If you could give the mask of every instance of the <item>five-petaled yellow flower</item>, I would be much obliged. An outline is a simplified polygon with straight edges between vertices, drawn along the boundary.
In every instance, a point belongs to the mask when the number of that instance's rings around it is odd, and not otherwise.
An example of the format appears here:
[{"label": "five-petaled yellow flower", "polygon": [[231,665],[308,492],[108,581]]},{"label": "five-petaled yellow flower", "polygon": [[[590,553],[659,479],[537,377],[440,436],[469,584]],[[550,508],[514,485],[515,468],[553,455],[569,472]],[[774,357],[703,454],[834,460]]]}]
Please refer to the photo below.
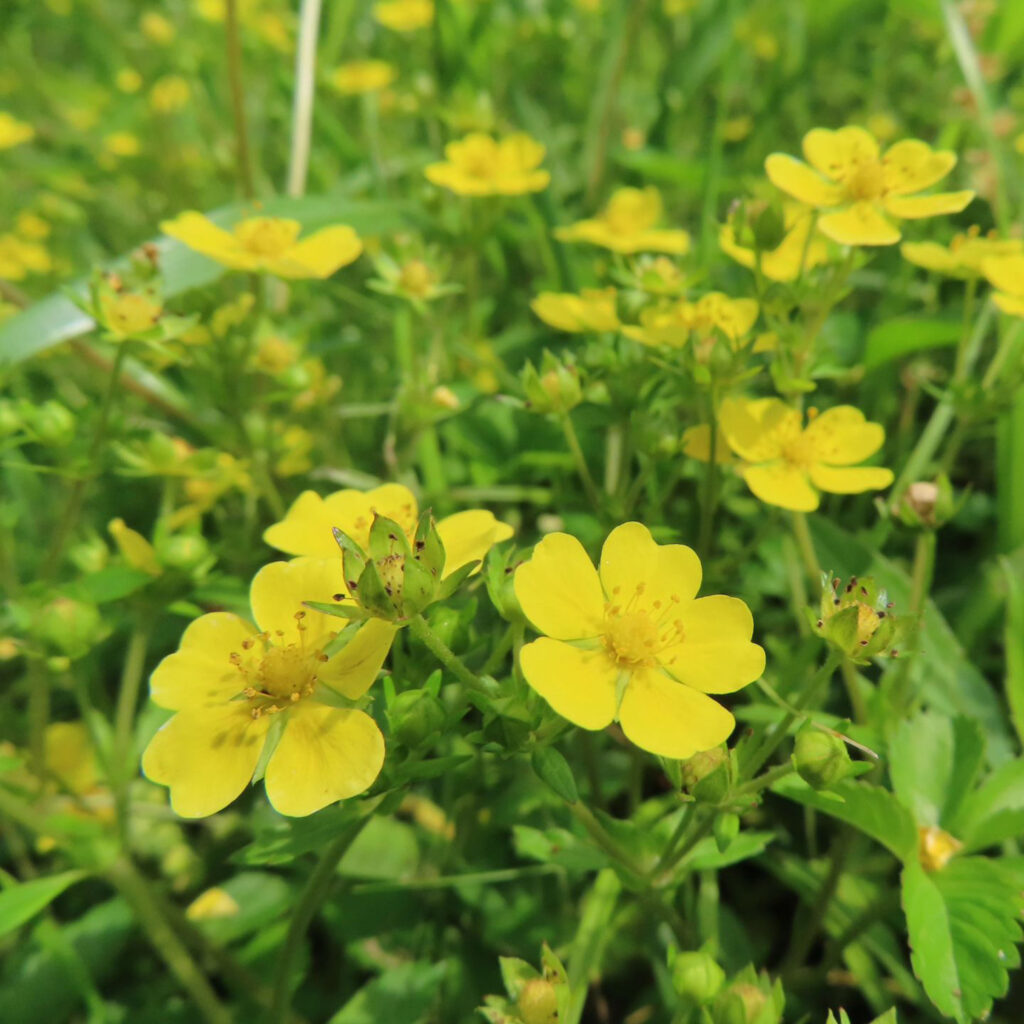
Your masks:
[{"label": "five-petaled yellow flower", "polygon": [[264,771],[269,802],[283,815],[303,816],[368,789],[378,775],[384,759],[384,738],[369,714],[344,704],[360,699],[374,682],[390,644],[380,644],[376,622],[367,623],[339,653],[329,658],[323,650],[337,632],[338,620],[304,609],[303,601],[329,601],[338,587],[338,564],[318,559],[300,559],[267,565],[254,576],[250,596],[255,625],[226,611],[203,615],[186,629],[178,651],[165,658],[151,675],[151,697],[156,704],[177,712],[152,738],[142,757],[143,772],[153,781],[170,787],[172,808],[183,817],[207,817],[231,803],[251,781],[269,736],[277,742]]},{"label": "five-petaled yellow flower", "polygon": [[595,218],[583,220],[555,230],[555,237],[564,242],[582,242],[603,247],[615,252],[627,254],[647,252],[686,253],[690,247],[690,235],[684,230],[656,228],[663,215],[663,206],[660,194],[654,186],[641,189],[627,187],[616,190],[604,208]]},{"label": "five-petaled yellow flower", "polygon": [[1017,316],[1024,316],[1024,255],[1016,255],[984,260],[983,271],[989,281],[997,290],[991,298],[1003,312]]},{"label": "five-petaled yellow flower", "polygon": [[531,301],[531,308],[536,315],[547,324],[559,330],[574,333],[594,331],[598,332],[616,330],[620,325],[616,307],[617,293],[615,288],[583,289],[580,294],[544,292]]},{"label": "five-petaled yellow flower", "polygon": [[683,301],[667,305],[649,307],[641,312],[641,324],[624,326],[622,330],[626,336],[643,344],[655,347],[678,347],[684,344],[692,332],[703,338],[714,337],[719,331],[734,348],[750,331],[759,316],[758,303],[752,299],[734,299],[720,292],[710,292],[695,301]]},{"label": "five-petaled yellow flower", "polygon": [[813,207],[827,210],[816,221],[821,231],[836,242],[847,245],[889,245],[898,242],[902,235],[891,219],[918,219],[962,211],[975,195],[970,191],[918,195],[945,177],[956,164],[956,155],[950,151],[936,151],[924,142],[912,139],[899,141],[882,153],[875,138],[863,128],[851,126],[837,130],[813,129],[803,139],[803,153],[810,166],[786,154],[772,153],[764,163],[769,180],[785,193]]},{"label": "five-petaled yellow flower", "polygon": [[[801,269],[805,272],[828,261],[829,255],[826,243],[814,234],[814,219],[811,211],[794,203],[786,203],[783,213],[784,236],[775,249],[760,252],[760,271],[767,279],[784,283],[795,281],[800,275]],[[750,270],[757,266],[757,254],[754,249],[742,246],[737,242],[733,226],[728,223],[722,225],[719,235],[719,248],[738,263]]]},{"label": "five-petaled yellow flower", "polygon": [[9,113],[4,111],[0,111],[0,149],[11,148],[31,140],[35,135],[35,129],[28,123],[20,121]]},{"label": "five-petaled yellow flower", "polygon": [[578,540],[560,532],[545,537],[536,547],[530,560],[515,570],[514,591],[527,617],[545,636],[523,647],[520,662],[527,681],[559,714],[585,729],[600,730],[617,720],[628,738],[642,749],[667,757],[685,758],[726,741],[736,724],[731,713],[707,695],[733,692],[761,677],[765,664],[764,649],[751,642],[753,619],[744,601],[719,595],[696,599],[703,572],[698,557],[689,547],[676,544],[658,546],[645,526],[632,521],[614,529],[604,543],[598,572]]},{"label": "five-petaled yellow flower", "polygon": [[981,236],[979,227],[972,227],[967,232],[956,235],[947,246],[934,242],[905,242],[901,247],[901,255],[911,263],[947,276],[963,279],[977,278],[982,275],[984,263],[991,259],[1024,254],[1024,243],[1019,239],[1001,239],[993,235]]},{"label": "five-petaled yellow flower", "polygon": [[353,229],[344,225],[326,227],[299,241],[301,223],[287,218],[255,217],[238,222],[230,231],[218,226],[203,214],[189,211],[161,224],[161,231],[230,269],[269,274],[292,279],[314,278],[323,279],[355,260],[362,252],[362,243]]},{"label": "five-petaled yellow flower", "polygon": [[732,449],[746,464],[739,470],[753,493],[764,502],[795,511],[814,511],[819,505],[819,491],[841,494],[859,493],[888,487],[894,479],[888,468],[856,466],[879,450],[884,442],[884,428],[879,424],[867,421],[860,411],[850,406],[837,406],[819,415],[809,414],[809,424],[803,428],[801,413],[778,398],[756,399],[726,399],[718,413],[719,428]]},{"label": "five-petaled yellow flower", "polygon": [[545,155],[545,147],[525,133],[515,133],[498,140],[487,134],[474,132],[459,140],[448,143],[445,148],[445,161],[427,165],[424,173],[429,181],[463,196],[519,195],[541,191],[550,183],[550,173],[539,167]]},{"label": "five-petaled yellow flower", "polygon": [[330,77],[330,82],[337,91],[344,95],[353,95],[378,91],[390,85],[398,75],[393,65],[385,61],[376,59],[351,61],[336,68]]},{"label": "five-petaled yellow flower", "polygon": [[429,25],[433,22],[435,11],[434,0],[382,0],[373,6],[373,17],[380,24],[395,31],[410,32]]}]

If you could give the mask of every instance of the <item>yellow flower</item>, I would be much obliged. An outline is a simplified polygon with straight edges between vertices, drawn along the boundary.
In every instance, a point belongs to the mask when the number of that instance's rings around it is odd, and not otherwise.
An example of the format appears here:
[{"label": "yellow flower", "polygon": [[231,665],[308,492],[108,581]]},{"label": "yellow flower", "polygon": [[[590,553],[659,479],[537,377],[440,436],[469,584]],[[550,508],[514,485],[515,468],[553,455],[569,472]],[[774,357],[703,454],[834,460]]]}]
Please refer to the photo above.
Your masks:
[{"label": "yellow flower", "polygon": [[[786,203],[783,213],[785,234],[776,248],[760,253],[760,270],[770,280],[784,283],[795,281],[800,274],[801,266],[807,271],[828,261],[828,250],[824,241],[811,233],[814,229],[813,213],[797,204]],[[726,223],[719,229],[719,248],[738,263],[749,269],[754,269],[757,261],[755,250],[738,245],[732,224]]]},{"label": "yellow flower", "polygon": [[330,82],[337,91],[344,95],[353,95],[381,90],[391,84],[397,78],[397,72],[393,65],[383,60],[356,60],[340,66],[330,75]]},{"label": "yellow flower", "polygon": [[993,259],[986,259],[982,265],[983,272],[991,284],[998,290],[992,296],[993,300],[1002,311],[1012,315],[1024,316],[1024,255],[1016,254]]},{"label": "yellow flower", "polygon": [[154,11],[147,11],[140,20],[140,29],[145,37],[156,44],[164,45],[169,43],[174,39],[176,32],[174,24],[164,16]]},{"label": "yellow flower", "polygon": [[240,906],[230,894],[220,887],[211,887],[202,893],[186,908],[185,915],[191,921],[218,919],[237,916],[240,912]]},{"label": "yellow flower", "polygon": [[544,292],[531,301],[531,308],[536,315],[547,324],[559,330],[573,333],[616,330],[620,325],[616,309],[617,294],[614,288],[599,289],[583,289],[581,294]]},{"label": "yellow flower", "polygon": [[12,234],[0,235],[0,278],[15,281],[22,280],[31,273],[47,273],[52,270],[53,264],[49,253],[45,247],[35,242],[27,241]]},{"label": "yellow flower", "polygon": [[36,214],[24,210],[17,216],[15,229],[18,235],[27,240],[41,240],[47,238],[52,231],[49,222]]},{"label": "yellow flower", "polygon": [[457,194],[470,196],[519,195],[541,191],[546,188],[550,180],[549,172],[540,168],[545,152],[545,147],[525,133],[516,133],[497,140],[488,134],[473,132],[461,139],[447,144],[445,148],[445,161],[428,165],[424,172],[428,180]]},{"label": "yellow flower", "polygon": [[133,68],[123,68],[117,72],[115,79],[115,84],[120,91],[129,94],[133,94],[137,92],[141,89],[143,82],[141,74]]},{"label": "yellow flower", "polygon": [[905,259],[914,264],[944,275],[962,279],[981,277],[985,260],[1024,254],[1024,244],[1018,239],[1001,239],[991,236],[981,236],[979,228],[973,227],[966,232],[956,235],[947,247],[935,242],[902,243],[901,253]]},{"label": "yellow flower", "polygon": [[[706,462],[710,460],[711,442],[711,430],[709,424],[699,424],[688,428],[683,433],[681,440],[681,446],[684,454],[699,461]],[[716,432],[715,461],[720,465],[734,464],[736,461],[721,428]]]},{"label": "yellow flower", "polygon": [[150,331],[158,322],[163,312],[162,304],[145,293],[105,291],[101,294],[100,301],[101,320],[116,340],[124,340]]},{"label": "yellow flower", "polygon": [[172,113],[182,109],[188,104],[191,92],[190,87],[186,79],[179,75],[169,75],[161,78],[154,84],[150,92],[149,99],[152,109],[158,113],[165,114]]},{"label": "yellow flower", "polygon": [[733,299],[723,293],[713,292],[705,295],[695,302],[680,302],[667,306],[649,307],[641,312],[641,325],[627,325],[621,329],[627,337],[649,346],[681,347],[692,331],[702,337],[712,336],[719,330],[734,347],[750,331],[759,314],[758,303],[752,299]]},{"label": "yellow flower", "polygon": [[127,526],[122,518],[118,517],[110,521],[107,528],[125,561],[131,566],[155,577],[161,575],[163,570],[157,559],[153,546],[143,535]]},{"label": "yellow flower", "polygon": [[819,505],[819,490],[839,494],[849,494],[884,488],[893,482],[893,474],[888,468],[855,466],[874,454],[884,442],[884,428],[879,424],[866,421],[862,413],[852,406],[837,406],[819,415],[809,412],[809,424],[803,428],[801,414],[776,397],[758,400],[728,399],[722,403],[719,413],[719,426],[733,451],[747,463],[740,471],[753,493],[764,502],[796,511],[814,511]]},{"label": "yellow flower", "polygon": [[696,599],[702,576],[700,560],[690,548],[677,544],[658,546],[645,526],[631,521],[614,529],[604,543],[598,572],[577,539],[561,532],[546,536],[535,548],[531,559],[516,570],[513,588],[526,616],[544,636],[521,649],[521,667],[528,682],[558,713],[582,728],[599,731],[617,720],[628,738],[639,747],[656,754],[681,759],[724,742],[735,728],[732,714],[707,695],[735,691],[759,678],[766,664],[763,649],[751,641],[753,621],[743,601],[720,595]]},{"label": "yellow flower", "polygon": [[383,0],[373,5],[373,17],[380,24],[387,28],[401,32],[410,32],[430,25],[434,18],[434,0]]},{"label": "yellow flower", "polygon": [[623,188],[616,190],[603,210],[594,219],[586,219],[554,231],[557,239],[568,242],[583,242],[603,247],[618,253],[661,252],[683,254],[690,249],[690,235],[684,230],[659,229],[655,227],[662,218],[663,208],[660,194],[655,187],[649,186],[643,189]]},{"label": "yellow flower", "polygon": [[119,131],[108,134],[103,140],[104,152],[110,156],[123,158],[137,156],[141,150],[140,142],[134,134],[126,131]]},{"label": "yellow flower", "polygon": [[918,850],[920,863],[929,873],[941,870],[957,852],[962,849],[963,844],[938,826],[919,826],[918,830],[919,838],[919,845]]},{"label": "yellow flower", "polygon": [[218,812],[240,795],[253,776],[273,725],[276,744],[266,764],[264,780],[269,801],[282,815],[303,816],[366,790],[376,779],[384,759],[384,739],[373,719],[363,711],[342,705],[341,698],[358,701],[371,686],[386,656],[394,632],[390,625],[368,621],[339,653],[328,657],[322,652],[336,634],[336,619],[304,610],[304,601],[329,601],[339,585],[336,561],[300,559],[266,565],[253,578],[250,595],[255,626],[230,612],[204,614],[186,629],[177,652],[166,657],[151,675],[151,697],[155,703],[176,713],[151,740],[142,757],[143,772],[153,781],[170,787],[172,808],[182,817],[202,817]]},{"label": "yellow flower", "polygon": [[959,212],[974,198],[974,191],[963,191],[925,195],[916,194],[942,180],[955,166],[956,156],[952,151],[935,151],[925,143],[914,139],[898,141],[881,154],[876,138],[863,128],[850,126],[834,131],[816,128],[804,135],[803,152],[810,166],[786,154],[773,153],[764,162],[768,178],[785,193],[813,207],[829,210],[818,218],[818,226],[826,236],[844,245],[891,245],[899,241],[902,235],[890,219],[917,219]]},{"label": "yellow flower", "polygon": [[267,273],[286,278],[325,278],[356,259],[362,251],[362,244],[352,227],[341,225],[326,227],[299,241],[301,226],[298,221],[283,218],[257,217],[240,221],[229,231],[216,225],[203,214],[190,211],[160,225],[162,231],[230,269]]},{"label": "yellow flower", "polygon": [[0,111],[0,150],[14,147],[30,140],[35,136],[35,130],[30,124],[19,121],[7,112]]},{"label": "yellow flower", "polygon": [[[369,545],[369,533],[375,512],[400,524],[410,541],[414,538],[419,513],[417,501],[408,488],[398,484],[386,484],[365,492],[353,489],[334,492],[325,498],[310,490],[300,494],[281,521],[272,525],[264,532],[263,539],[269,545],[288,554],[335,558],[339,557],[339,549],[333,535],[333,527],[340,529],[365,551]],[[497,520],[491,512],[484,510],[466,510],[441,519],[437,524],[437,530],[445,549],[446,557],[442,576],[446,577],[465,564],[483,558],[492,546],[512,536],[512,527]]]}]

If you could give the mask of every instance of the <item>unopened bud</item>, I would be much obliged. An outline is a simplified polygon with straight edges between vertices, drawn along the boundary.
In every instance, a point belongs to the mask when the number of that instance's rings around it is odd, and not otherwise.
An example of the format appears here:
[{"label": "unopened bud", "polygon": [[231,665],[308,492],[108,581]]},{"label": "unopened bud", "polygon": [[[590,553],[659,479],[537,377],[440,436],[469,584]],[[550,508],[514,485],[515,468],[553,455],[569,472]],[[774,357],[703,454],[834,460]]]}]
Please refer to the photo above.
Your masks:
[{"label": "unopened bud", "polygon": [[397,695],[388,712],[392,733],[402,744],[411,749],[415,749],[433,737],[437,736],[444,724],[446,717],[445,709],[436,696],[422,689],[402,691]]},{"label": "unopened bud", "polygon": [[851,762],[845,743],[839,736],[808,724],[801,729],[797,735],[794,748],[793,762],[801,778],[816,790],[826,789],[851,774]]},{"label": "unopened bud", "polygon": [[38,406],[25,409],[23,413],[30,427],[40,442],[55,446],[63,446],[73,438],[75,430],[75,417],[64,405],[54,400],[49,400]]},{"label": "unopened bud", "polygon": [[554,982],[541,978],[536,978],[526,982],[520,994],[517,1005],[518,1012],[523,1024],[558,1024],[558,994]]},{"label": "unopened bud", "polygon": [[731,768],[728,750],[724,746],[720,746],[696,753],[682,764],[682,779],[684,787],[694,799],[702,802],[717,803],[728,793],[731,783]]},{"label": "unopened bud", "polygon": [[705,1005],[715,998],[725,980],[725,974],[722,968],[709,953],[701,951],[679,952],[675,957],[671,965],[673,986],[678,994],[698,1005]]},{"label": "unopened bud", "polygon": [[167,567],[187,572],[197,567],[209,558],[210,551],[209,544],[201,534],[177,534],[159,539],[155,546],[157,556],[160,562]]}]

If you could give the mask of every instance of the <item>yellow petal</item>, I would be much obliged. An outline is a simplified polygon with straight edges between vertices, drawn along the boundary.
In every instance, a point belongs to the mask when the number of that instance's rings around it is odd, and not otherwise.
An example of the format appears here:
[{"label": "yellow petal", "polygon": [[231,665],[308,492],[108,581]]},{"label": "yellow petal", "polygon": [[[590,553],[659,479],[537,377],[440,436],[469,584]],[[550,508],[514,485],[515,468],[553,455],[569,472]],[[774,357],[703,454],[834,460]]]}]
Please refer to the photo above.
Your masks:
[{"label": "yellow petal", "polygon": [[225,612],[216,612],[201,616],[190,624],[183,634],[178,651],[164,658],[150,676],[150,695],[155,704],[171,710],[189,710],[215,706],[228,701],[242,690],[245,684],[238,667],[231,660],[231,654],[245,655],[243,643],[257,632],[253,626],[236,615]]},{"label": "yellow petal", "polygon": [[108,529],[126,562],[133,567],[154,576],[161,575],[163,570],[156,557],[155,550],[150,542],[143,535],[127,526],[122,518],[118,517],[110,521]]},{"label": "yellow petal", "polygon": [[571,640],[597,636],[601,633],[604,613],[604,597],[598,575],[585,550],[575,537],[562,533],[553,533],[543,538],[536,546],[530,559],[515,570],[514,591],[524,613],[538,631],[558,639]]},{"label": "yellow petal", "polygon": [[[293,503],[282,520],[264,530],[263,539],[268,545],[289,554],[326,557],[339,554],[339,550],[332,533],[334,523],[322,497],[314,491],[304,491]],[[361,492],[339,492],[359,494]]]},{"label": "yellow petal", "polygon": [[336,708],[303,700],[289,712],[283,735],[267,766],[265,783],[268,800],[279,813],[290,816],[306,816],[334,802],[363,793],[376,780],[383,763],[385,751],[384,739],[374,720],[362,711]]},{"label": "yellow petal", "polygon": [[200,212],[187,211],[180,214],[175,218],[161,223],[160,228],[165,234],[182,242],[192,249],[228,266],[240,269],[249,269],[253,264],[253,260],[246,255],[233,234],[216,225]]},{"label": "yellow petal", "polygon": [[520,662],[523,673],[528,682],[550,705],[558,714],[582,728],[593,730],[603,729],[611,723],[615,714],[618,668],[607,655],[603,647],[592,650],[584,650],[556,640],[542,638],[524,646],[520,654]]},{"label": "yellow petal", "polygon": [[373,684],[387,656],[398,628],[394,623],[379,619],[370,619],[360,626],[356,634],[342,650],[319,668],[317,678],[327,686],[352,700],[360,698]]},{"label": "yellow petal", "polygon": [[689,233],[680,229],[661,229],[645,231],[634,236],[627,236],[622,239],[623,244],[630,247],[619,250],[633,253],[640,252],[659,252],[680,255],[687,253],[691,245],[691,239]]},{"label": "yellow petal", "polygon": [[834,465],[850,465],[861,462],[875,453],[884,444],[885,434],[884,428],[879,424],[867,421],[860,410],[848,405],[834,407],[812,419],[804,431],[804,438],[811,443],[818,461]]},{"label": "yellow petal", "polygon": [[253,719],[247,702],[230,702],[220,706],[180,712],[172,717],[154,736],[143,754],[142,771],[151,781],[170,787],[171,806],[179,816],[191,818],[208,816],[221,810],[238,797],[252,778],[270,722],[269,715]]},{"label": "yellow petal", "polygon": [[801,429],[801,414],[778,398],[759,399],[755,400],[731,398],[722,402],[718,414],[719,427],[733,451],[742,458],[753,463],[770,461],[780,456],[785,442],[799,436]]},{"label": "yellow petal", "polygon": [[735,691],[753,682],[763,674],[766,656],[760,646],[750,642],[753,630],[753,620],[747,605],[739,599],[716,594],[680,607],[678,614],[684,637],[683,642],[663,651],[658,659],[663,669],[681,682],[704,693],[726,693]]},{"label": "yellow petal", "polygon": [[[710,459],[711,437],[711,430],[709,424],[700,424],[686,429],[683,433],[681,440],[682,450],[688,456],[706,463]],[[720,428],[716,436],[716,461],[720,464],[732,464],[735,460]]]},{"label": "yellow petal", "polygon": [[326,509],[332,524],[346,533],[362,548],[368,548],[370,528],[375,514],[392,519],[409,535],[414,532],[419,512],[416,499],[410,490],[403,485],[390,483],[367,491],[349,490],[333,493],[325,499]]},{"label": "yellow petal", "polygon": [[906,242],[901,245],[901,254],[908,262],[939,273],[946,274],[959,275],[961,271],[960,261],[955,253],[947,247],[934,242]]},{"label": "yellow petal", "polygon": [[555,293],[547,292],[539,294],[530,304],[532,311],[545,323],[559,330],[577,334],[583,330],[580,312],[580,298],[572,293]]},{"label": "yellow petal", "polygon": [[1016,316],[1024,316],[1024,296],[1012,295],[1001,292],[993,292],[992,298],[997,307],[1005,313]]},{"label": "yellow petal", "polygon": [[253,615],[260,629],[271,634],[271,641],[275,646],[299,643],[311,650],[318,650],[341,628],[339,619],[305,608],[304,601],[331,602],[334,596],[345,589],[343,578],[341,557],[330,559],[305,558],[269,563],[257,572],[251,583],[250,598]]},{"label": "yellow petal", "polygon": [[988,259],[983,262],[982,267],[984,273],[989,282],[1001,291],[1024,297],[1024,256],[1018,256]]},{"label": "yellow petal", "polygon": [[890,469],[878,467],[866,467],[840,468],[824,465],[815,465],[810,468],[811,479],[818,488],[829,493],[846,494],[861,493],[865,491],[884,489],[893,483],[894,475]]},{"label": "yellow petal", "polygon": [[83,794],[93,789],[101,779],[89,730],[82,722],[56,722],[47,726],[44,733],[44,763],[47,770],[73,793]]},{"label": "yellow petal", "polygon": [[864,165],[877,160],[879,156],[878,144],[872,135],[864,129],[856,126],[848,126],[838,130],[814,129],[808,132],[803,139],[804,156],[813,167],[833,181],[846,181]]},{"label": "yellow petal", "polygon": [[791,156],[779,153],[768,155],[765,162],[765,170],[770,181],[778,188],[792,197],[813,207],[828,207],[836,205],[841,200],[841,193],[838,187],[825,180],[809,166]]},{"label": "yellow petal", "polygon": [[499,521],[489,510],[466,510],[447,517],[437,523],[437,530],[445,549],[446,558],[442,578],[446,577],[470,561],[481,560],[494,545],[511,537],[514,531],[508,524]]},{"label": "yellow petal", "polygon": [[658,545],[645,525],[635,522],[628,522],[617,527],[609,534],[602,548],[600,564],[600,575],[609,603],[627,605],[637,593],[641,595],[641,604],[647,608],[659,601],[665,608],[672,602],[687,602],[692,600],[700,587],[702,572],[700,560],[691,548],[678,544]]},{"label": "yellow petal", "polygon": [[537,167],[543,160],[545,153],[545,146],[526,133],[521,132],[508,135],[498,143],[498,163],[502,166],[506,166],[510,169],[521,172]]},{"label": "yellow petal", "polygon": [[955,153],[948,151],[935,151],[923,141],[910,139],[897,142],[887,150],[882,159],[885,187],[889,195],[903,195],[919,192],[933,185],[950,173],[957,161]]},{"label": "yellow petal", "polygon": [[[834,241],[844,245],[890,245],[900,241],[901,234],[883,215],[874,203],[865,201],[856,203],[843,209],[829,212],[819,217],[818,226],[822,233]],[[890,209],[890,203],[895,201],[886,201],[886,208]]]},{"label": "yellow petal", "polygon": [[621,236],[610,230],[608,226],[603,221],[592,219],[585,219],[568,226],[557,228],[554,233],[557,240],[565,242],[583,242],[618,251],[621,244]]},{"label": "yellow petal", "polygon": [[918,219],[947,214],[959,213],[973,200],[975,193],[969,190],[955,192],[934,194],[925,196],[889,197],[884,200],[885,209],[892,216],[904,219]]},{"label": "yellow petal", "polygon": [[783,462],[777,462],[747,467],[741,473],[753,493],[761,500],[767,503],[795,511],[813,511],[819,506],[819,497],[811,486],[804,471],[793,465]]},{"label": "yellow petal", "polygon": [[624,733],[636,746],[655,754],[671,758],[682,759],[725,742],[736,724],[732,714],[712,699],[656,670],[644,670],[632,673],[623,697],[618,717]]},{"label": "yellow petal", "polygon": [[354,230],[349,226],[339,225],[325,228],[298,242],[280,259],[272,262],[268,267],[270,272],[285,278],[310,278],[323,279],[329,277],[341,267],[353,262],[362,253],[362,243]]}]

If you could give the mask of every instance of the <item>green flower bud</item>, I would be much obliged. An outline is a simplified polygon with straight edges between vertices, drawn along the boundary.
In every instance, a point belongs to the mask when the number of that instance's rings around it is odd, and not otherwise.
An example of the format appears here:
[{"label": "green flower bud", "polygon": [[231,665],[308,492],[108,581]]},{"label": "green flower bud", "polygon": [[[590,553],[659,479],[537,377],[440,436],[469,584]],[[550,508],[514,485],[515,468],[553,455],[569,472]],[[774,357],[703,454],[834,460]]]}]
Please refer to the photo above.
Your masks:
[{"label": "green flower bud", "polygon": [[582,401],[582,388],[576,366],[560,363],[550,352],[544,351],[539,373],[529,360],[521,373],[521,382],[529,407],[541,413],[566,413]]},{"label": "green flower bud", "polygon": [[824,582],[819,614],[817,618],[809,611],[810,621],[816,633],[856,663],[865,664],[873,657],[886,655],[896,657],[909,631],[910,617],[893,615],[886,593],[873,579],[852,577],[844,588],[839,578],[829,576]]},{"label": "green flower bud", "polygon": [[792,761],[800,776],[815,790],[827,789],[851,774],[852,764],[845,744],[841,738],[833,733],[824,731],[806,724],[797,734]]},{"label": "green flower bud", "polygon": [[945,524],[953,515],[955,511],[952,487],[947,476],[942,475],[934,481],[917,481],[909,485],[894,510],[905,525],[926,529],[935,529]]},{"label": "green flower bud", "polygon": [[672,980],[675,991],[682,997],[699,1005],[706,1005],[717,995],[725,980],[725,974],[722,968],[709,953],[703,951],[679,952],[671,963]]},{"label": "green flower bud", "polygon": [[554,983],[544,978],[537,978],[526,982],[520,994],[517,1005],[518,1012],[523,1024],[558,1024],[558,993]]},{"label": "green flower bud", "polygon": [[685,761],[682,766],[682,778],[683,786],[694,799],[703,802],[718,803],[726,796],[731,786],[731,766],[728,750],[723,746],[699,752]]},{"label": "green flower bud", "polygon": [[738,834],[740,829],[740,820],[737,814],[730,812],[719,814],[714,821],[713,833],[719,852],[724,853]]},{"label": "green flower bud", "polygon": [[760,1024],[759,1018],[766,1005],[768,997],[758,986],[750,983],[734,983],[725,993],[720,1005],[716,1009],[715,1019],[717,1024]]},{"label": "green flower bud", "polygon": [[86,653],[102,636],[102,620],[96,605],[65,597],[56,597],[40,610],[35,627],[36,636],[69,657],[76,657]]},{"label": "green flower bud", "polygon": [[51,400],[31,408],[25,417],[31,429],[39,441],[45,444],[56,446],[63,446],[73,438],[75,431],[75,418],[69,410],[59,402]]},{"label": "green flower bud", "polygon": [[73,546],[68,553],[73,564],[84,574],[91,574],[99,571],[107,565],[110,554],[110,549],[99,536],[93,533],[90,538]]},{"label": "green flower bud", "polygon": [[166,567],[187,572],[194,569],[208,559],[210,555],[209,544],[201,534],[178,534],[157,539],[154,546],[159,562]]},{"label": "green flower bud", "polygon": [[393,734],[402,744],[411,749],[417,748],[430,738],[435,737],[443,727],[446,719],[446,713],[443,705],[437,697],[421,688],[399,692],[388,711],[388,716]]}]

